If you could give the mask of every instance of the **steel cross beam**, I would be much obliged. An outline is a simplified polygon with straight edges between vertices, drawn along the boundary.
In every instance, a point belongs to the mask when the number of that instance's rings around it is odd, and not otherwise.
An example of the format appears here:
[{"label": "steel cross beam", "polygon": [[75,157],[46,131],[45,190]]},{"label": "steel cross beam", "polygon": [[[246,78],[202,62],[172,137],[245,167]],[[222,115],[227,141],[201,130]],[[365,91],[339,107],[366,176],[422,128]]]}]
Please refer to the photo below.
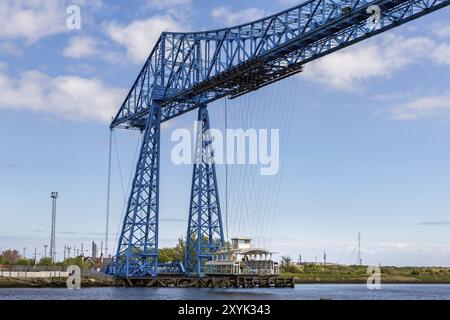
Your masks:
[{"label": "steel cross beam", "polygon": [[[192,33],[163,33],[151,53],[111,125],[112,128],[144,129],[152,101],[157,97],[161,100],[161,122],[167,121],[199,107],[226,96],[235,97],[249,92],[302,71],[305,64],[326,55],[449,5],[450,0],[309,0],[297,6],[266,18],[231,28]],[[372,4],[381,8],[381,22],[376,29],[366,22],[371,14],[366,11]]]},{"label": "steel cross beam", "polygon": [[214,155],[212,147],[212,138],[210,134],[210,125],[208,111],[206,106],[201,106],[199,110],[196,134],[196,146],[195,153],[196,157],[193,172],[188,228],[186,242],[185,268],[188,275],[193,276],[202,276],[204,271],[205,262],[211,260],[213,254],[224,247],[224,236],[219,197],[215,164],[214,163]]}]

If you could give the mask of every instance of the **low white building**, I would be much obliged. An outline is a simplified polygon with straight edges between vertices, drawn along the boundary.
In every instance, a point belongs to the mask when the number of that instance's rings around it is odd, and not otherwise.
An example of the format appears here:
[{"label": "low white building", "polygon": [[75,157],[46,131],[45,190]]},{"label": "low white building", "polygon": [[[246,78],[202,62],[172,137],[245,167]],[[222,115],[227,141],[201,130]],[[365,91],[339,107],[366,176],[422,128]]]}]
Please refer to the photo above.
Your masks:
[{"label": "low white building", "polygon": [[206,263],[206,275],[247,275],[268,276],[279,275],[279,264],[272,259],[273,253],[263,249],[257,248],[252,248],[250,238],[234,238],[232,241],[232,248],[220,251],[215,253],[212,260]]}]

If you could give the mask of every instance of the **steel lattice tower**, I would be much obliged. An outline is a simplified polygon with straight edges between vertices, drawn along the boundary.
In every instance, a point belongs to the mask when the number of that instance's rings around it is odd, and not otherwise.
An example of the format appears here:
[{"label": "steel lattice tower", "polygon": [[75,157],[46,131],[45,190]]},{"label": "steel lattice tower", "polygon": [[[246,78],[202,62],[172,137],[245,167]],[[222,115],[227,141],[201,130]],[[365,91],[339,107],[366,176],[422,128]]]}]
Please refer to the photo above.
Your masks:
[{"label": "steel lattice tower", "polygon": [[199,108],[196,137],[195,158],[193,173],[189,217],[186,245],[186,252],[185,263],[186,273],[190,275],[201,276],[203,272],[204,263],[212,258],[212,254],[224,247],[224,238],[216,172],[212,142],[212,138],[210,134],[210,125],[208,111],[205,105]]},{"label": "steel lattice tower", "polygon": [[52,214],[51,231],[50,252],[50,258],[52,262],[55,262],[56,256],[56,203],[58,196],[58,192],[53,192],[51,193],[52,205]]},{"label": "steel lattice tower", "polygon": [[140,157],[138,161],[134,178],[121,233],[116,258],[116,274],[122,276],[128,277],[145,276],[156,276],[158,264],[158,224],[159,202],[159,178],[160,156],[160,130],[161,124],[160,120],[161,116],[160,105],[155,102],[152,105],[149,115],[140,152]]}]

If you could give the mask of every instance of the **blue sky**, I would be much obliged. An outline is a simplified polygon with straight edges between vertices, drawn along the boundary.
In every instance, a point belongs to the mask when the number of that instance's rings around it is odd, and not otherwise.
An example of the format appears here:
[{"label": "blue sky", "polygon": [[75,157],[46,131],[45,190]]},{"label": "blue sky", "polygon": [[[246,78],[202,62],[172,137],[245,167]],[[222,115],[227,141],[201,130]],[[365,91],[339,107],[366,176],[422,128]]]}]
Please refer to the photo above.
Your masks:
[{"label": "blue sky", "polygon": [[[308,260],[320,259],[325,249],[329,260],[344,263],[354,263],[357,232],[362,232],[363,260],[369,264],[424,265],[450,265],[450,65],[450,9],[446,8],[396,29],[307,65],[304,73],[229,103],[231,127],[281,128],[282,166],[279,176],[268,178],[259,177],[251,167],[230,167],[230,189],[228,199],[230,236],[247,235],[255,237],[258,244],[295,257],[300,253]],[[241,23],[276,12],[297,3],[289,0],[257,1],[138,0],[123,2],[102,0],[6,1],[0,3],[0,115],[3,120],[0,129],[0,249],[26,247],[29,256],[36,246],[40,254],[49,239],[51,204],[50,191],[59,191],[57,227],[57,245],[61,257],[63,244],[89,247],[92,240],[100,242],[104,237],[109,121],[120,105],[160,32],[164,30],[203,30]],[[191,167],[173,165],[170,160],[170,133],[177,128],[191,128],[196,113],[174,120],[165,126],[162,139],[161,222],[160,239],[162,246],[171,245],[185,232],[187,221]],[[114,244],[121,217],[124,198],[121,181],[126,192],[139,132],[115,131],[117,155],[114,147],[110,251]],[[81,5],[82,30],[68,30],[66,8],[73,3]],[[223,100],[210,105],[212,124],[223,128]],[[224,208],[224,167],[218,167]]]}]

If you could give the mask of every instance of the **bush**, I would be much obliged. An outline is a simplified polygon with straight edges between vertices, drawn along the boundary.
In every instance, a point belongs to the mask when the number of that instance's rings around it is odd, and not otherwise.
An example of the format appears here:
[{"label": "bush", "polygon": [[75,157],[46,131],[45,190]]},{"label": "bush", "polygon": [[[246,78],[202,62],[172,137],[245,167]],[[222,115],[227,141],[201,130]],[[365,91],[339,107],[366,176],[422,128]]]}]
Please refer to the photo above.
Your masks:
[{"label": "bush", "polygon": [[422,272],[418,269],[413,269],[415,270],[411,271],[411,275],[416,276],[416,275],[420,275],[421,273]]},{"label": "bush", "polygon": [[280,268],[282,273],[291,273],[296,274],[294,273],[299,273],[299,269],[295,266],[294,265],[290,265],[288,266],[283,266]]}]

